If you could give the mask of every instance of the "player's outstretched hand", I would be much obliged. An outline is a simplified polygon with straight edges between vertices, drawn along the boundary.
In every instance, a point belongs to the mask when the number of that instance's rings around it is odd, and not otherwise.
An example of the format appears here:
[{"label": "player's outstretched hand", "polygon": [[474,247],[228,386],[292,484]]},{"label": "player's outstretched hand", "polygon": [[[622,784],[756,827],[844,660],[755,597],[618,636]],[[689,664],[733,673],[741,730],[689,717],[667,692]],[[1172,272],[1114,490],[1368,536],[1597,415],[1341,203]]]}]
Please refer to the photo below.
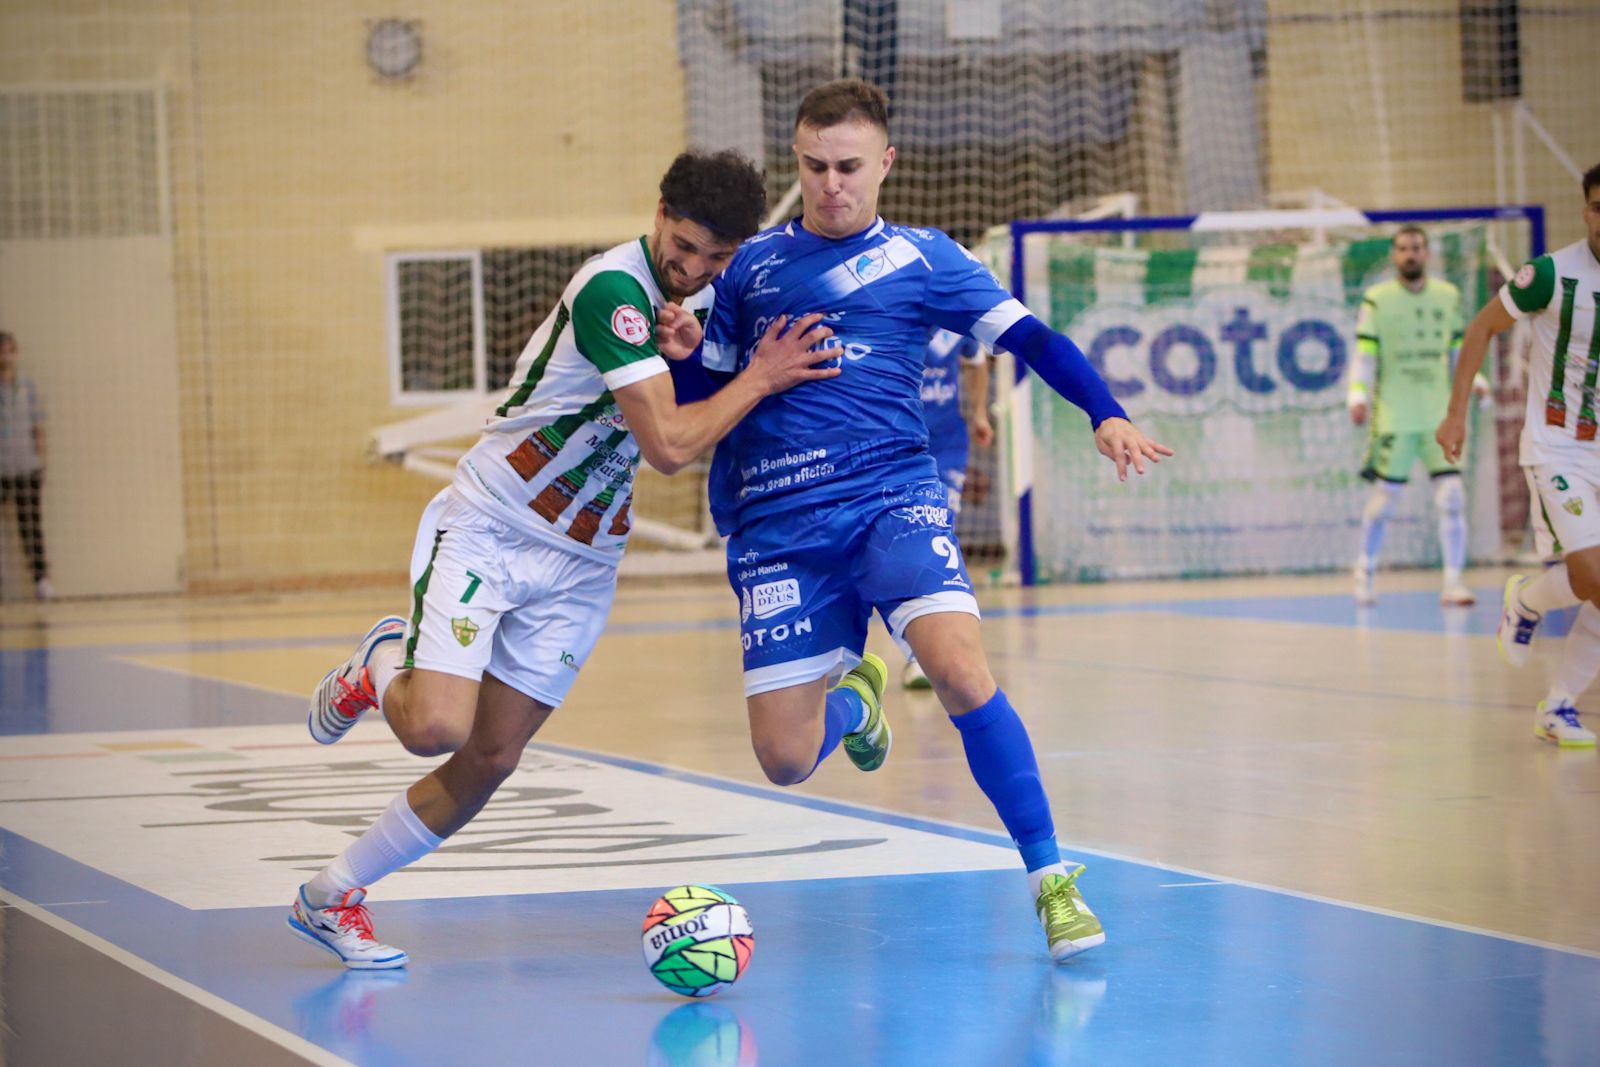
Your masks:
[{"label": "player's outstretched hand", "polygon": [[979,447],[988,447],[993,445],[995,434],[987,412],[974,412],[970,425],[971,442]]},{"label": "player's outstretched hand", "polygon": [[692,355],[699,346],[703,337],[703,329],[697,317],[676,303],[666,303],[657,312],[655,331],[656,346],[661,355],[670,360],[683,360]]},{"label": "player's outstretched hand", "polygon": [[1163,456],[1169,457],[1174,455],[1173,449],[1147,437],[1125,418],[1106,418],[1094,432],[1097,449],[1116,464],[1119,481],[1126,481],[1129,466],[1138,474],[1145,474],[1145,459],[1157,464]]},{"label": "player's outstretched hand", "polygon": [[832,378],[841,373],[837,350],[819,348],[833,333],[831,327],[821,325],[824,315],[813,313],[791,320],[786,316],[778,316],[768,327],[757,346],[744,373],[757,376],[768,394],[779,392],[806,381]]},{"label": "player's outstretched hand", "polygon": [[1447,461],[1453,464],[1460,462],[1465,440],[1467,418],[1465,412],[1457,413],[1453,412],[1447,414],[1436,429],[1435,439],[1440,446]]}]

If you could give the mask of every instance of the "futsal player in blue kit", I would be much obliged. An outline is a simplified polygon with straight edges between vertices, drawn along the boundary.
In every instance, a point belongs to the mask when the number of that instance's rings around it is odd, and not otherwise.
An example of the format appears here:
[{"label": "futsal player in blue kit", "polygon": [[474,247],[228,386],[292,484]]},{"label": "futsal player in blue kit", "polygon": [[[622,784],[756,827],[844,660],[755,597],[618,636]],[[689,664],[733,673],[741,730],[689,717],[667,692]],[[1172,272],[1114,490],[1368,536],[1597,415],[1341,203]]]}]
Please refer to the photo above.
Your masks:
[{"label": "futsal player in blue kit", "polygon": [[971,772],[1019,848],[1052,957],[1061,960],[1104,942],[1103,929],[1075,886],[1082,866],[1063,862],[1028,732],[990,672],[980,638],[977,605],[954,532],[947,494],[930,451],[919,397],[926,343],[939,327],[1009,350],[1091,418],[1096,447],[1115,462],[1120,477],[1173,453],[1136,430],[1077,347],[1036,320],[978,261],[942,232],[887,223],[877,216],[878,191],[896,156],[888,143],[887,98],[865,82],[844,79],[815,88],[799,106],[795,134],[804,214],[747,240],[716,284],[716,300],[700,346],[702,367],[676,364],[680,402],[740,369],[764,330],[778,317],[823,312],[843,372],[762,400],[717,447],[709,480],[713,515],[727,542],[729,578],[740,599],[745,688],[753,749],[768,779],[783,786],[802,782],[841,742],[857,768],[875,771],[890,753],[891,733],[880,704],[887,673],[882,659],[863,651],[869,614],[876,608],[895,635],[909,642],[961,737]]}]

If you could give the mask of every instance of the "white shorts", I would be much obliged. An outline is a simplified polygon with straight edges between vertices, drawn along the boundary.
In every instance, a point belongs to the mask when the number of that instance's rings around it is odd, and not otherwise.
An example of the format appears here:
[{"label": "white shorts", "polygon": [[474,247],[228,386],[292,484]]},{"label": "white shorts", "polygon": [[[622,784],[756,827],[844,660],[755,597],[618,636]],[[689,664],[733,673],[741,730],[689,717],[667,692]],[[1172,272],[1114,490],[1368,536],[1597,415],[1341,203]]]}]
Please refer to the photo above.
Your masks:
[{"label": "white shorts", "polygon": [[412,557],[413,609],[407,636],[406,666],[480,680],[486,670],[502,682],[552,708],[561,704],[602,632],[614,597],[617,567],[568,552],[488,516],[447,487],[423,512]]},{"label": "white shorts", "polygon": [[1523,467],[1530,491],[1531,523],[1534,533],[1536,550],[1542,558],[1553,558],[1600,545],[1600,473],[1581,466],[1547,463]]}]

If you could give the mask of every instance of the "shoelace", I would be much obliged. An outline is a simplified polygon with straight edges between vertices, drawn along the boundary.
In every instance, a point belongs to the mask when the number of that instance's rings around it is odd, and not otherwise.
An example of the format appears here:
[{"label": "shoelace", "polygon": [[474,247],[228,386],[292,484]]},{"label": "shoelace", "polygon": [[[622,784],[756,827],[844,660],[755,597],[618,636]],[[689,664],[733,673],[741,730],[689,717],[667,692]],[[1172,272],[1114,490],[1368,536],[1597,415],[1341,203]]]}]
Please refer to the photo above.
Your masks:
[{"label": "shoelace", "polygon": [[332,703],[338,713],[348,718],[353,718],[365,711],[375,708],[377,703],[376,698],[361,686],[352,685],[341,675],[335,675],[334,679],[344,691],[343,695],[335,697]]},{"label": "shoelace", "polygon": [[1070,922],[1077,918],[1077,909],[1071,893],[1075,881],[1070,877],[1044,895],[1044,908],[1048,922]]},{"label": "shoelace", "polygon": [[[367,940],[376,940],[369,912],[364,904],[359,903],[352,905],[342,903],[329,909],[337,914],[336,924],[342,931],[353,932]],[[343,899],[348,900],[351,894],[357,891],[353,890]]]}]

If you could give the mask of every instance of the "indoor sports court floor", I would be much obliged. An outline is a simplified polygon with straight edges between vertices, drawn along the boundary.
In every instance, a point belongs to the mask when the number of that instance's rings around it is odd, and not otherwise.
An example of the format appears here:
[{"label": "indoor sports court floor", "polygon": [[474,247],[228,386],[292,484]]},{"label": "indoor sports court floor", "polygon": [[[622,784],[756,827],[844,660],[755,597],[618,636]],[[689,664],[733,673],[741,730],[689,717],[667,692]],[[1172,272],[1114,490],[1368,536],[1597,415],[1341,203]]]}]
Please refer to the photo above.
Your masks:
[{"label": "indoor sports court floor", "polygon": [[[409,971],[361,975],[288,935],[283,919],[295,888],[425,768],[373,721],[328,750],[306,738],[303,696],[376,616],[404,605],[404,593],[5,606],[0,638],[0,1063],[19,1064],[549,1063],[554,1064],[1600,1064],[1600,756],[1536,741],[1531,716],[1555,642],[1522,674],[1498,662],[1491,637],[1503,572],[1474,573],[1478,608],[1441,610],[1432,574],[1385,575],[1379,607],[1358,613],[1341,578],[1110,585],[989,594],[986,639],[997,674],[1031,726],[1064,844],[1089,865],[1081,885],[1107,925],[1108,944],[1059,967],[1050,964],[1018,866],[931,695],[890,694],[896,746],[884,770],[865,776],[837,757],[796,790],[768,788],[747,748],[732,601],[720,583],[630,588],[575,691],[487,812],[428,860],[379,884],[371,901],[380,936],[412,953]],[[712,1000],[688,1002],[655,985],[639,958],[639,920],[659,889],[691,880],[722,885],[750,908],[758,944],[746,978]]]}]

